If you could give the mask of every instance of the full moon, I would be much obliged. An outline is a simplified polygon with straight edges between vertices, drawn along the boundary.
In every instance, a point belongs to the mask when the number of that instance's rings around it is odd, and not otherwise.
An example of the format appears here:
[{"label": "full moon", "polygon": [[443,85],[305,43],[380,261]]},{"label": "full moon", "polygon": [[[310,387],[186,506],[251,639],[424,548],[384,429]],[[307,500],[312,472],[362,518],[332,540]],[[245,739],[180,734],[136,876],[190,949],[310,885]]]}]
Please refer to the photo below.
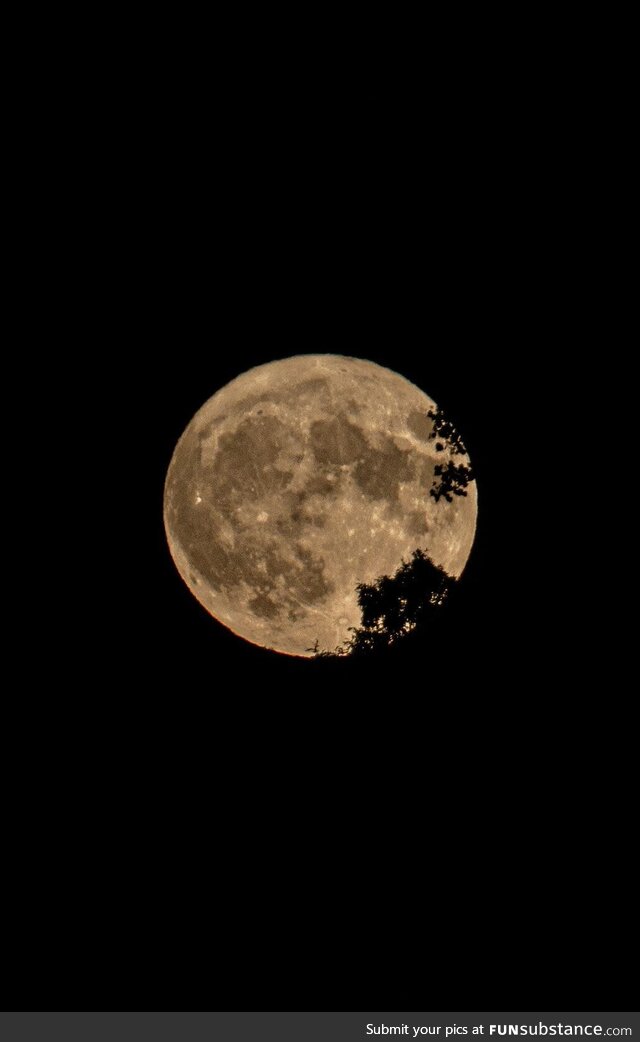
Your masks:
[{"label": "full moon", "polygon": [[169,466],[164,490],[164,522],[170,551],[181,578],[204,608],[221,623],[251,643],[289,655],[310,656],[317,650],[335,651],[362,622],[356,587],[393,573],[420,548],[453,579],[460,577],[471,550],[476,526],[477,496],[475,480],[456,491],[455,480],[444,487],[442,475],[465,472],[470,460],[458,436],[450,437],[433,400],[401,375],[368,361],[328,354],[296,356],[250,369],[222,388],[199,409],[178,441]]}]

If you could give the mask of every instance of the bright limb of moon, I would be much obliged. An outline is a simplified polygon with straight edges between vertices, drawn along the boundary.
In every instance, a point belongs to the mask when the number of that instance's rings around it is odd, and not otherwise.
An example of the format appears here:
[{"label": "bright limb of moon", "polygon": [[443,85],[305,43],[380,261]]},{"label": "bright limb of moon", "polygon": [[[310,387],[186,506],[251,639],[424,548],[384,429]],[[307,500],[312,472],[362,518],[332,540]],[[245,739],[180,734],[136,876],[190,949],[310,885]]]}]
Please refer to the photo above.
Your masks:
[{"label": "bright limb of moon", "polygon": [[290,655],[309,656],[317,640],[319,649],[335,650],[361,622],[356,586],[393,573],[420,547],[453,578],[461,574],[473,544],[477,512],[476,482],[471,480],[463,495],[436,498],[430,494],[439,464],[470,462],[434,434],[434,401],[401,375],[368,361],[330,354],[296,356],[250,369],[217,392],[197,412],[178,441],[165,480],[164,521],[170,551],[181,577],[207,611],[235,633],[254,643]]}]

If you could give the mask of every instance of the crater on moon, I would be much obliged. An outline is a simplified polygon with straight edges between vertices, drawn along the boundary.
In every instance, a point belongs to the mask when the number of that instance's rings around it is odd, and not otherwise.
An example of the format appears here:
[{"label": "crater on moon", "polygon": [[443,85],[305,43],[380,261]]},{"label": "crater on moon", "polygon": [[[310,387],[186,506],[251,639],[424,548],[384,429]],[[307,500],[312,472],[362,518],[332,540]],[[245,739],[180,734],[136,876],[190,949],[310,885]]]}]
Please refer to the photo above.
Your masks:
[{"label": "crater on moon", "polygon": [[170,550],[179,572],[196,598],[216,618],[246,640],[288,654],[308,656],[316,646],[333,651],[361,621],[356,586],[393,573],[419,547],[454,578],[463,570],[474,538],[477,504],[475,481],[463,489],[459,479],[470,463],[457,442],[449,444],[440,432],[436,443],[433,429],[446,430],[434,401],[403,377],[368,361],[333,355],[302,355],[254,368],[221,389],[199,409],[177,444],[166,477],[163,516]]}]

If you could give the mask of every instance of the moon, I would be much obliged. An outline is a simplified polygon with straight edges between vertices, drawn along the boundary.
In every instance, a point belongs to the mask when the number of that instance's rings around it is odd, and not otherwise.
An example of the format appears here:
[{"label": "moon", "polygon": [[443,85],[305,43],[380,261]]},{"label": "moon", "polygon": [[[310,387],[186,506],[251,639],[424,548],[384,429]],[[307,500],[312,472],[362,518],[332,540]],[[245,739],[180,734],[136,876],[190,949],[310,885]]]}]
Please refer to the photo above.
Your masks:
[{"label": "moon", "polygon": [[203,607],[221,623],[249,642],[288,655],[312,657],[315,649],[332,651],[350,638],[350,628],[361,624],[356,586],[396,572],[418,547],[455,579],[462,573],[474,540],[477,512],[476,481],[454,495],[433,494],[444,466],[470,462],[462,445],[440,435],[435,402],[403,376],[369,361],[337,355],[298,355],[250,369],[222,388],[198,410],[177,443],[167,472],[164,494],[164,521],[169,549],[180,576]]}]

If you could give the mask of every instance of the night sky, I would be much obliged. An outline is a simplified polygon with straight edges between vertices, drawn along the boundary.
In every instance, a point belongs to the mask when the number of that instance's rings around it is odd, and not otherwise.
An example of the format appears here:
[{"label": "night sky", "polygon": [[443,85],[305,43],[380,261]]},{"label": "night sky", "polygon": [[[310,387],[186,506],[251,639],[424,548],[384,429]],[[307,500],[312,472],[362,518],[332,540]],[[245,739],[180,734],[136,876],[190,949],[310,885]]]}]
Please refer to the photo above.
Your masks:
[{"label": "night sky", "polygon": [[[85,353],[68,386],[72,407],[62,456],[82,496],[65,518],[77,549],[64,573],[65,608],[53,611],[65,631],[47,656],[39,649],[52,625],[44,615],[34,657],[46,665],[46,677],[15,711],[30,750],[19,819],[30,844],[6,898],[20,911],[7,994],[42,997],[42,1008],[305,1009],[502,1009],[544,976],[548,1009],[571,1008],[568,977],[592,980],[585,909],[575,883],[583,874],[585,836],[598,848],[605,811],[589,756],[614,719],[586,708],[573,639],[564,632],[575,601],[552,554],[574,552],[561,520],[574,503],[563,467],[572,443],[554,373],[570,327],[555,322],[554,215],[541,187],[522,113],[496,107],[497,85],[483,99],[447,79],[426,88],[388,83],[304,90],[289,82],[267,90],[242,78],[210,86],[204,66],[184,60],[179,75],[145,79],[106,105],[116,112],[99,151],[100,192],[92,194],[90,240],[101,243],[99,272],[76,297]],[[479,488],[477,534],[467,568],[434,633],[376,663],[298,660],[254,647],[213,621],[188,592],[169,557],[162,520],[163,481],[176,441],[196,410],[220,387],[251,366],[307,351],[367,358],[404,375],[434,399],[462,434]],[[92,462],[88,471],[74,447],[78,429],[85,431]],[[561,929],[574,945],[546,941]]]}]

